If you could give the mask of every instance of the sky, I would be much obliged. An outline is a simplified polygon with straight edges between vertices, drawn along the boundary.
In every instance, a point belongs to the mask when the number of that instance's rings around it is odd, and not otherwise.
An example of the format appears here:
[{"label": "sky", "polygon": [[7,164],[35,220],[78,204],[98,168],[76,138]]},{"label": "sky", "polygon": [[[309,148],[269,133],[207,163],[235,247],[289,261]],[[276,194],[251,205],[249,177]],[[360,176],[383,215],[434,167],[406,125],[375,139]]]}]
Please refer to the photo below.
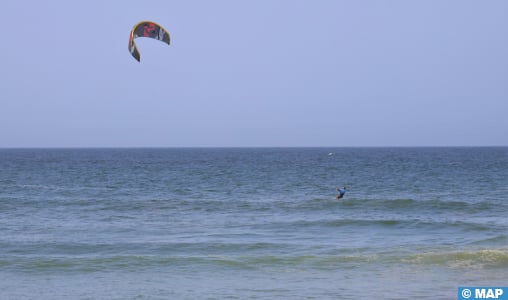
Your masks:
[{"label": "sky", "polygon": [[[251,0],[111,1],[19,0],[2,3],[0,22],[3,33],[0,45],[2,64],[0,71],[0,147],[321,147],[404,146],[508,146],[508,1],[434,0],[354,0]],[[129,34],[133,25],[142,20],[152,20],[164,26],[171,35],[170,47],[156,40],[137,39],[141,63],[132,58],[127,48]]]}]

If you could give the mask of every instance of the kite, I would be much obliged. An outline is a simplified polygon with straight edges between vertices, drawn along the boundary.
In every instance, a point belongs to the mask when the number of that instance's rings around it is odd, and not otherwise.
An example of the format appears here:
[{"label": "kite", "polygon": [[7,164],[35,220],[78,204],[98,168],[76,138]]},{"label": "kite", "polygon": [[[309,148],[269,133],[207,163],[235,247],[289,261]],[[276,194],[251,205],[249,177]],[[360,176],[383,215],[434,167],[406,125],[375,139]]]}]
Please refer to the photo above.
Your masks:
[{"label": "kite", "polygon": [[136,24],[131,30],[130,35],[128,47],[129,51],[134,58],[140,63],[140,54],[134,40],[139,37],[146,37],[156,39],[165,43],[169,45],[170,43],[170,38],[169,34],[163,27],[158,24],[154,22],[148,21],[143,21]]}]

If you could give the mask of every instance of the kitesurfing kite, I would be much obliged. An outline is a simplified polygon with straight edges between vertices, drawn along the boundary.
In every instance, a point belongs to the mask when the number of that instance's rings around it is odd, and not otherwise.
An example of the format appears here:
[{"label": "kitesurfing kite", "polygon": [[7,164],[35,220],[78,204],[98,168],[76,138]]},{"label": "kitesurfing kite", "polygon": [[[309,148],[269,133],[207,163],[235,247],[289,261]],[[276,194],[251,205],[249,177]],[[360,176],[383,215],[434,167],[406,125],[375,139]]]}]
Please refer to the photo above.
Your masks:
[{"label": "kitesurfing kite", "polygon": [[156,23],[151,21],[143,21],[136,24],[132,29],[130,33],[129,43],[128,47],[129,51],[134,58],[140,63],[140,54],[134,40],[139,37],[146,37],[156,39],[165,43],[169,45],[170,43],[170,38],[169,34],[163,27]]}]

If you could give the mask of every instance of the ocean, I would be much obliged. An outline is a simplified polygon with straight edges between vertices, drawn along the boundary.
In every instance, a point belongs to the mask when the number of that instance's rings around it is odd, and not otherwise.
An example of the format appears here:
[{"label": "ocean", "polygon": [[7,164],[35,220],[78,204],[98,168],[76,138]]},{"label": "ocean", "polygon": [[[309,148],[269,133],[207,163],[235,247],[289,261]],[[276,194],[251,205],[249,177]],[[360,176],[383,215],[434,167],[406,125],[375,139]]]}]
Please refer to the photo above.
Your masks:
[{"label": "ocean", "polygon": [[[449,148],[430,147],[426,148],[169,148],[97,149],[0,149],[0,299],[409,299],[456,299],[458,286],[508,286],[508,147]],[[344,199],[335,200],[336,187],[348,187]]]}]

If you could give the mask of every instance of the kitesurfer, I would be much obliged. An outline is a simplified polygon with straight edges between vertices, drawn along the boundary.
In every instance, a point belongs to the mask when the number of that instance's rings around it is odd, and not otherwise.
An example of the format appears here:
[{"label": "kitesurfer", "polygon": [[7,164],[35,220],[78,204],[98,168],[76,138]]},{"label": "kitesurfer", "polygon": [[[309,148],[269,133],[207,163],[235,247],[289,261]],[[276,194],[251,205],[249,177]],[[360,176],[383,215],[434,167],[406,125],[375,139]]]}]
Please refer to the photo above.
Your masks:
[{"label": "kitesurfer", "polygon": [[337,187],[336,189],[339,194],[336,195],[336,199],[339,200],[345,195],[346,191],[346,187],[344,187],[340,189]]}]

